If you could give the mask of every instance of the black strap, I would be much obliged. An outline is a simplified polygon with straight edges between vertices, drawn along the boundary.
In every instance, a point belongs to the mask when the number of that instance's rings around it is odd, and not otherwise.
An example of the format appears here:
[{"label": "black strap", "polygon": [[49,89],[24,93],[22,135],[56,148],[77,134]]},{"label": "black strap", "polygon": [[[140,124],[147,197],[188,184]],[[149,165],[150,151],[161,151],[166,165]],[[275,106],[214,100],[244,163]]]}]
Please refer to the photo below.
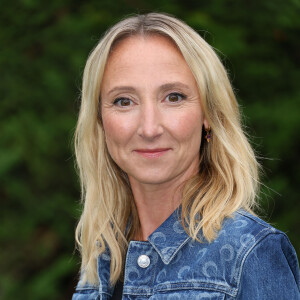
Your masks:
[{"label": "black strap", "polygon": [[123,285],[123,281],[122,283],[119,279],[116,284],[114,290],[111,300],[120,300],[122,299]]}]

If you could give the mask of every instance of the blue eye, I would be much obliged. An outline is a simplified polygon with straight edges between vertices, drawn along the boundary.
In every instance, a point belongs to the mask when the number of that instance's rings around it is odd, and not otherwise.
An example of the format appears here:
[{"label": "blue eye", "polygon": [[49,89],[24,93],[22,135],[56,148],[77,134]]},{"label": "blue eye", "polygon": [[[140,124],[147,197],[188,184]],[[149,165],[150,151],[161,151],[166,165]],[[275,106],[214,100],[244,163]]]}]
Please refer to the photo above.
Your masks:
[{"label": "blue eye", "polygon": [[114,100],[113,104],[121,107],[126,107],[131,105],[132,103],[132,101],[130,99],[126,98],[118,98]]},{"label": "blue eye", "polygon": [[186,97],[185,95],[178,93],[172,93],[170,94],[166,97],[167,101],[168,101],[172,103],[176,103],[181,101],[185,99]]}]

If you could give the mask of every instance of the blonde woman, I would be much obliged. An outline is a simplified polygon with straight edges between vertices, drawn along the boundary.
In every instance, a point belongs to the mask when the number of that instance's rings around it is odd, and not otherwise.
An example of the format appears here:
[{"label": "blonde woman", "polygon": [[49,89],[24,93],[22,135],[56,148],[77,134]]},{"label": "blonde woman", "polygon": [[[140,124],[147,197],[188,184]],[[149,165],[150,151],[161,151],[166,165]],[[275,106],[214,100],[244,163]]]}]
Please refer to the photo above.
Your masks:
[{"label": "blonde woman", "polygon": [[97,299],[279,299],[299,299],[299,272],[296,254],[286,235],[272,227],[254,215],[258,185],[258,164],[241,126],[238,106],[224,67],[211,47],[192,29],[180,20],[164,14],[151,13],[128,18],[118,23],[107,32],[89,56],[83,76],[82,101],[76,133],[76,157],[82,185],[83,210],[76,232],[77,241],[82,257],[81,276],[72,300]]}]

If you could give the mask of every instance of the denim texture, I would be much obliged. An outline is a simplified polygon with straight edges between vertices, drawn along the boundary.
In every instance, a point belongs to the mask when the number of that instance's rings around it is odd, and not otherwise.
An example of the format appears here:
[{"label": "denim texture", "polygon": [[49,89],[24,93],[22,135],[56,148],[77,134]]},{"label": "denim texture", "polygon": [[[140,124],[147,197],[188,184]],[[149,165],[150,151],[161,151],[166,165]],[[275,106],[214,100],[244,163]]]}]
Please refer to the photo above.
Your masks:
[{"label": "denim texture", "polygon": [[[226,218],[217,238],[211,243],[193,241],[184,230],[178,218],[178,210],[176,210],[162,225],[149,236],[148,241],[130,241],[126,259],[123,295],[122,300],[142,300],[146,299],[157,300],[192,300],[196,299],[211,300],[231,300],[235,299],[244,300],[270,300],[293,300],[300,299],[299,268],[297,257],[294,249],[286,235],[260,219],[242,210],[237,211],[232,218]],[[72,300],[109,300],[113,292],[113,288],[109,283],[110,256],[108,251],[98,257],[98,272],[100,284],[96,287],[88,284],[83,285],[79,282]],[[147,255],[150,259],[150,265],[145,268],[141,268],[138,263],[139,255]]]}]

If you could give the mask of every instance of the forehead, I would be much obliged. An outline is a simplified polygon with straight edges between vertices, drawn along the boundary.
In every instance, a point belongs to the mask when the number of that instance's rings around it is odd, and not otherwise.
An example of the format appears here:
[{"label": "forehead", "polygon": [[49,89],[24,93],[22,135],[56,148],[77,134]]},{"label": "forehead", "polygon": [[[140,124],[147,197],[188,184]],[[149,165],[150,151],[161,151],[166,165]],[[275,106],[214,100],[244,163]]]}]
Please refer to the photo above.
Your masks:
[{"label": "forehead", "polygon": [[114,62],[115,60],[120,61],[121,59],[124,64],[128,59],[130,63],[133,60],[146,59],[150,60],[151,58],[158,59],[157,54],[159,53],[160,58],[166,60],[169,56],[170,60],[175,56],[184,59],[181,53],[177,47],[171,39],[161,35],[155,34],[148,34],[146,35],[136,35],[127,37],[119,41],[113,46],[107,62],[108,63]]},{"label": "forehead", "polygon": [[195,81],[192,73],[183,56],[173,41],[164,36],[156,34],[152,34],[150,35],[137,35],[128,37],[119,41],[114,46],[111,52],[106,65],[103,78],[102,87],[103,88],[108,84],[117,83],[124,84],[131,80],[138,84],[147,81],[147,83],[152,85],[156,83],[158,84],[162,81],[171,80],[176,81]]},{"label": "forehead", "polygon": [[135,34],[123,37],[120,39],[115,41],[111,47],[110,56],[112,56],[116,49],[133,46],[135,48],[144,43],[149,43],[150,45],[152,41],[154,44],[163,46],[171,48],[181,54],[180,51],[175,43],[170,37],[157,33],[148,33],[144,34]]}]

